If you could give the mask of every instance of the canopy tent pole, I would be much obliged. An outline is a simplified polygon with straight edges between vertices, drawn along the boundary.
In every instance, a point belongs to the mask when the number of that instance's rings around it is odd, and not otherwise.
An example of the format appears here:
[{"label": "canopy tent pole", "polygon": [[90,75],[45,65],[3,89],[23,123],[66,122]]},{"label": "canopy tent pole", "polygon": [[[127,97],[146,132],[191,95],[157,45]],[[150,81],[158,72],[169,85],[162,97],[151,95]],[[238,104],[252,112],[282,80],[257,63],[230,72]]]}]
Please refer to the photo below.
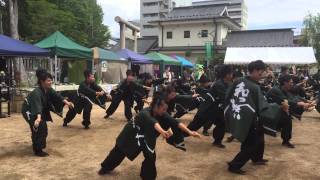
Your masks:
[{"label": "canopy tent pole", "polygon": [[58,70],[57,63],[58,65],[57,60],[57,55],[55,55],[54,64],[55,64],[55,68],[54,73],[55,78],[54,81],[55,79],[55,84],[57,84],[57,79],[58,81],[57,76],[57,68]]},{"label": "canopy tent pole", "polygon": [[132,62],[129,58],[128,63],[128,67],[131,71]]},{"label": "canopy tent pole", "polygon": [[50,69],[50,74],[53,75],[53,59],[49,57]]},{"label": "canopy tent pole", "polygon": [[94,65],[95,67],[94,59],[92,59],[92,74],[95,74],[95,70]]}]

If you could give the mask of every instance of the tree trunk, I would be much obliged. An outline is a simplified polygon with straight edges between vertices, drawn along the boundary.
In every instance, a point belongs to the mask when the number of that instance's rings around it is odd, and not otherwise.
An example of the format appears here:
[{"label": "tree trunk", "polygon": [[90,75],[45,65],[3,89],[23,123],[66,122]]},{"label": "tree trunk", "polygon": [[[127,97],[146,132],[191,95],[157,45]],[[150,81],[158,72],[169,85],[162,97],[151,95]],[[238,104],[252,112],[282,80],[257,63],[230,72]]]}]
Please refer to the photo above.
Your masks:
[{"label": "tree trunk", "polygon": [[8,0],[9,11],[10,23],[9,22],[10,26],[10,31],[11,37],[15,39],[19,39],[18,26],[18,0]]},{"label": "tree trunk", "polygon": [[3,30],[2,17],[2,13],[0,9],[0,34],[3,34]]}]

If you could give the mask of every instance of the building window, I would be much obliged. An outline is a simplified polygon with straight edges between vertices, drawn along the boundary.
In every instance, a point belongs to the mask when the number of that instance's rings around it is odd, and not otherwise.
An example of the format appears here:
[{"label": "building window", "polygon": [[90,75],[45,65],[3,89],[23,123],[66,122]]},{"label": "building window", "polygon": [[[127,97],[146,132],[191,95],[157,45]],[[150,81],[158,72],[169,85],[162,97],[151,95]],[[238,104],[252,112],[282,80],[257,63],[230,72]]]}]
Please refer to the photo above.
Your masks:
[{"label": "building window", "polygon": [[172,39],[172,37],[173,33],[171,32],[167,32],[167,39]]},{"label": "building window", "polygon": [[151,13],[147,14],[143,14],[144,17],[154,17],[158,16],[158,13]]},{"label": "building window", "polygon": [[151,25],[143,25],[144,30],[145,29],[148,29],[155,28],[155,26]]},{"label": "building window", "polygon": [[143,6],[157,6],[158,4],[158,2],[150,2],[146,3],[143,3]]},{"label": "building window", "polygon": [[233,20],[239,23],[240,21],[241,23],[241,18],[232,18]]},{"label": "building window", "polygon": [[241,11],[234,11],[232,12],[228,12],[229,16],[241,16]]},{"label": "building window", "polygon": [[190,31],[184,31],[184,38],[190,38]]},{"label": "building window", "polygon": [[208,30],[201,30],[201,37],[204,38],[208,37]]},{"label": "building window", "polygon": [[236,3],[234,4],[230,5],[229,4],[228,9],[241,8],[241,3]]}]

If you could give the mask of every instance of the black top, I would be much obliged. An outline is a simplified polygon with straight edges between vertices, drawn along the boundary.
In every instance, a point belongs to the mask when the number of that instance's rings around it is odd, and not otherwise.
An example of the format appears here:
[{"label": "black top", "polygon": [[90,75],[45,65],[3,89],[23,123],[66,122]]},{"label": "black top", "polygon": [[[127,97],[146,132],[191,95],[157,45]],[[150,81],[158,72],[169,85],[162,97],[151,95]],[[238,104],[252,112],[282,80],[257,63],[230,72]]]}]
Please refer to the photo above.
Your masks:
[{"label": "black top", "polygon": [[116,144],[120,149],[130,160],[134,160],[138,156],[141,151],[144,151],[151,154],[155,153],[156,140],[159,134],[154,127],[156,123],[163,124],[169,127],[165,127],[162,128],[174,127],[177,128],[180,122],[175,119],[170,117],[170,116],[167,112],[162,116],[156,117],[152,115],[151,108],[145,108],[135,117],[133,121],[128,122],[120,133],[116,140]]}]

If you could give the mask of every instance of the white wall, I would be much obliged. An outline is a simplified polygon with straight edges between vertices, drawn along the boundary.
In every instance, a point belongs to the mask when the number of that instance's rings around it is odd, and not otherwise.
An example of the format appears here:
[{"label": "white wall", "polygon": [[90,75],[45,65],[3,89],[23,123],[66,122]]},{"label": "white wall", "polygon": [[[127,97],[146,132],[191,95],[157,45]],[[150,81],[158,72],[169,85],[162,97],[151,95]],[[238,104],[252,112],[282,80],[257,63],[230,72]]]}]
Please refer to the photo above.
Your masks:
[{"label": "white wall", "polygon": [[[197,34],[200,33],[202,29],[203,30],[208,30],[208,33],[213,32],[214,35],[215,26],[214,28],[212,24],[206,23],[198,23],[194,24],[179,24],[165,25],[164,28],[163,32],[164,38],[164,47],[183,46],[202,46],[207,42],[212,42],[213,40],[212,36],[208,35],[208,37],[204,38],[201,37]],[[190,38],[184,38],[184,31],[190,31]],[[172,39],[167,39],[167,32],[172,32]],[[162,40],[161,36],[162,34],[161,28],[160,28],[159,32],[160,44]]]},{"label": "white wall", "polygon": [[[215,26],[214,24],[209,22],[205,23],[199,23],[193,22],[195,23],[187,22],[190,24],[171,24],[163,25],[163,33],[164,37],[163,39],[164,41],[163,46],[166,47],[188,46],[204,46],[206,42],[213,42],[213,38],[210,34],[210,33],[214,35],[215,35]],[[223,39],[225,39],[228,32],[228,28],[224,25],[220,24],[219,26],[218,24],[218,41],[220,38],[221,44]],[[197,34],[201,32],[201,30],[208,30],[208,37],[204,38]],[[159,28],[159,47],[162,47],[162,30],[160,25]],[[190,31],[190,38],[184,38],[184,31]],[[172,32],[172,39],[167,39],[167,32]]]},{"label": "white wall", "polygon": [[176,3],[176,7],[189,6],[193,5],[192,4],[192,0],[172,0]]}]

